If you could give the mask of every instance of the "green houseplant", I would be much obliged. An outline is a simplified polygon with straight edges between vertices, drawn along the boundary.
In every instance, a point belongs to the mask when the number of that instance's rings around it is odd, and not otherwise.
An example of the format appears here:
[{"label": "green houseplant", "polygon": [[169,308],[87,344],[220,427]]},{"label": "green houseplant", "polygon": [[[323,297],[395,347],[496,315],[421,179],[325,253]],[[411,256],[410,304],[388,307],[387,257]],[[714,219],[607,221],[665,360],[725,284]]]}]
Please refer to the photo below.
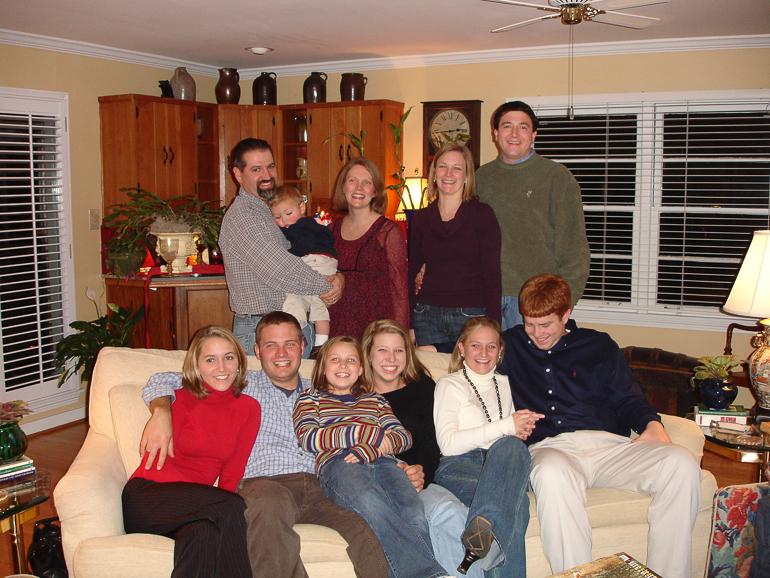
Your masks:
[{"label": "green houseplant", "polygon": [[[404,176],[405,166],[403,165],[398,153],[398,148],[402,139],[403,127],[413,107],[410,107],[402,116],[398,125],[388,122],[389,127],[394,138],[395,144],[395,155],[399,170],[391,176],[396,179],[396,183],[387,186],[386,189],[394,191],[398,196],[405,210],[422,208],[422,197],[419,207],[415,207],[410,196],[403,193],[406,186],[406,179]],[[404,200],[407,199],[408,203]]]},{"label": "green houseplant", "polygon": [[[112,206],[112,211],[104,219],[105,226],[114,228],[114,235],[105,242],[108,257],[126,254],[140,255],[143,262],[146,248],[154,246],[152,235],[168,233],[178,233],[195,232],[199,237],[199,242],[211,250],[217,246],[219,231],[224,213],[224,209],[212,206],[213,201],[202,202],[192,195],[176,196],[166,200],[153,193],[137,188],[123,188],[130,199],[126,202]],[[124,276],[128,271],[115,271],[120,276]],[[134,272],[140,266],[133,262]]]},{"label": "green houseplant", "polygon": [[711,409],[726,409],[734,400],[737,395],[737,388],[730,375],[730,371],[742,363],[733,355],[727,356],[703,357],[698,359],[699,365],[693,368],[694,374],[694,380],[700,380],[700,392],[704,403]]},{"label": "green houseplant", "polygon": [[129,345],[137,324],[144,318],[143,306],[135,311],[127,310],[112,303],[106,304],[111,313],[102,315],[95,299],[95,293],[90,288],[86,293],[96,308],[98,318],[91,321],[74,321],[69,326],[78,332],[62,338],[57,344],[54,362],[54,372],[62,371],[58,383],[59,388],[68,377],[82,368],[81,381],[90,383],[95,363],[102,348],[106,346],[125,347]]}]

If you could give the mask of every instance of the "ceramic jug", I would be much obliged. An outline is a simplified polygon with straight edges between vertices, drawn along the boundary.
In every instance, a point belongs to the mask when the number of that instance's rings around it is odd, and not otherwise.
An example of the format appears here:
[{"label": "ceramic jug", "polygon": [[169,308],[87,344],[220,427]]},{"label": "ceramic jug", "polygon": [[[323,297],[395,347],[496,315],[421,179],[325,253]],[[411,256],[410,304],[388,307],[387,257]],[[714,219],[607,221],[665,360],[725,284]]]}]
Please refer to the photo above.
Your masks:
[{"label": "ceramic jug", "polygon": [[277,105],[277,86],[276,79],[277,75],[273,72],[263,72],[259,77],[255,78],[252,87],[253,105]]},{"label": "ceramic jug", "polygon": [[364,100],[365,86],[368,81],[367,77],[360,73],[343,73],[342,76],[340,85],[341,101],[349,101]]},{"label": "ceramic jug", "polygon": [[194,101],[196,100],[196,86],[193,77],[187,72],[185,66],[176,68],[173,76],[170,81],[174,96],[174,98],[185,100]]},{"label": "ceramic jug", "polygon": [[238,104],[240,99],[239,72],[233,68],[224,68],[219,70],[220,77],[215,87],[215,95],[218,104]]},{"label": "ceramic jug", "polygon": [[304,81],[303,88],[303,103],[322,103],[326,102],[326,85],[327,75],[322,72],[312,72],[310,76]]}]

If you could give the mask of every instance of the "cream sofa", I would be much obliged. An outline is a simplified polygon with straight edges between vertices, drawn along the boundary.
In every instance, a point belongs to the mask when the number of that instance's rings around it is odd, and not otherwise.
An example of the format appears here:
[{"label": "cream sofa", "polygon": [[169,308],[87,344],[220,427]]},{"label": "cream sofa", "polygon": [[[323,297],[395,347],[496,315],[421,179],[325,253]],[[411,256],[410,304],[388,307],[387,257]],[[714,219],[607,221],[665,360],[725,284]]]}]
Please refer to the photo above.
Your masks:
[{"label": "cream sofa", "polygon": [[[141,389],[153,373],[167,371],[180,371],[185,352],[181,351],[105,348],[100,355],[93,374],[90,393],[89,416],[90,428],[83,446],[70,469],[54,490],[54,501],[62,524],[64,552],[72,578],[169,578],[173,565],[173,540],[161,536],[124,533],[121,509],[121,492],[128,476],[140,463],[138,448],[143,427],[150,414],[140,396]],[[624,551],[640,560],[645,561],[648,527],[645,517],[650,498],[616,490],[594,489],[588,491],[587,505],[593,528],[593,553],[596,558]],[[354,578],[354,573],[345,551],[346,544],[335,531],[312,525],[300,525],[296,527],[302,538],[302,557],[310,578]],[[703,500],[693,535],[693,577],[703,577],[710,529],[712,500],[717,486],[713,474],[703,471]],[[541,547],[534,498],[530,493],[530,522],[526,537],[528,577],[537,578],[552,574]],[[700,462],[704,437],[694,422],[663,415],[665,426],[673,440],[688,448]],[[420,356],[436,379],[446,373],[448,355],[421,352]],[[309,377],[313,361],[302,361],[301,373]],[[259,362],[253,357],[249,357],[249,369],[259,369]]]}]

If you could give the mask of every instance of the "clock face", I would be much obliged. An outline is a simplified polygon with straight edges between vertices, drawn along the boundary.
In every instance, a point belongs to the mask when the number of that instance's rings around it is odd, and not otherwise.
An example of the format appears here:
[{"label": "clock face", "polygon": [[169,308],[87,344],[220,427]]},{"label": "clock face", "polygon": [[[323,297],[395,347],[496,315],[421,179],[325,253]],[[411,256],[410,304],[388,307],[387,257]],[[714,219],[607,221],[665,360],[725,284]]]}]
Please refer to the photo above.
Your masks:
[{"label": "clock face", "polygon": [[451,140],[462,144],[468,141],[471,137],[470,133],[471,129],[468,117],[462,111],[451,109],[447,109],[439,112],[431,119],[429,126],[429,132],[432,143],[436,148],[440,148],[442,145]]}]

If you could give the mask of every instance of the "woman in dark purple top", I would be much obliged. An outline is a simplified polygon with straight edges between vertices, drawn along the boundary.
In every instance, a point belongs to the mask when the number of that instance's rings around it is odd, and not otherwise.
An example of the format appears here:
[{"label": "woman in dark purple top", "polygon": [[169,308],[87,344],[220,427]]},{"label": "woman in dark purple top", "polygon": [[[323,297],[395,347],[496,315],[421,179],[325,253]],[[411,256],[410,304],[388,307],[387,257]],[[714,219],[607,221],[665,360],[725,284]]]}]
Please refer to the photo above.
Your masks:
[{"label": "woman in dark purple top", "polygon": [[[501,321],[501,309],[500,230],[492,208],[476,199],[472,154],[466,147],[454,142],[447,142],[437,153],[431,166],[427,197],[430,204],[412,215],[409,231],[409,278],[413,336],[419,346],[448,342],[456,342],[465,323],[469,318],[485,315]],[[425,264],[425,272],[419,292],[415,294],[415,278]]]}]

